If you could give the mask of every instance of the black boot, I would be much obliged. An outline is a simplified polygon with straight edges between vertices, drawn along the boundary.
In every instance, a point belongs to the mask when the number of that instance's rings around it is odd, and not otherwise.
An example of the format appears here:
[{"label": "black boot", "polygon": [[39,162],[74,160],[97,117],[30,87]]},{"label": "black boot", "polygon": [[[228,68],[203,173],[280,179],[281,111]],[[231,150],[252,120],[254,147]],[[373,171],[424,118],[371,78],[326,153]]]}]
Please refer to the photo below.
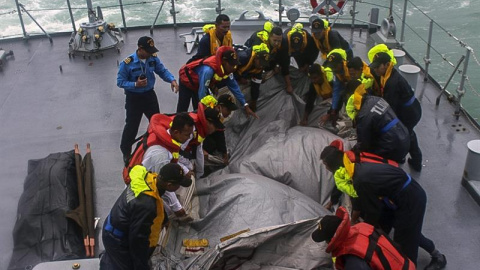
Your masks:
[{"label": "black boot", "polygon": [[415,171],[420,172],[421,172],[422,168],[422,164],[421,160],[419,161],[415,161],[411,158],[409,158],[408,161],[408,163]]},{"label": "black boot", "polygon": [[131,156],[128,154],[125,155],[124,153],[123,158],[123,159],[125,167],[129,167],[127,166],[129,165]]},{"label": "black boot", "polygon": [[437,270],[442,269],[446,266],[447,262],[445,255],[441,254],[438,256],[432,257],[432,259],[430,263],[423,269],[428,270]]}]

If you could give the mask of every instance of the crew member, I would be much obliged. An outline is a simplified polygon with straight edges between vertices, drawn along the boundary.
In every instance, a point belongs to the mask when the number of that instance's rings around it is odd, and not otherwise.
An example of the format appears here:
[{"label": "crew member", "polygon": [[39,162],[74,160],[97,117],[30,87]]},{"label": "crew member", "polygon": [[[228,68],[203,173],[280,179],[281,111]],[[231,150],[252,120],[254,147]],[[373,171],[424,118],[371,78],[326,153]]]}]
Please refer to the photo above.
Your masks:
[{"label": "crew member", "polygon": [[323,217],[320,221],[318,228],[312,234],[312,239],[316,242],[327,242],[326,252],[331,254],[336,258],[335,263],[335,268],[341,270],[368,270],[372,269],[379,270],[396,269],[415,270],[415,264],[411,261],[398,250],[393,242],[387,236],[375,229],[372,225],[365,223],[358,223],[351,226],[348,211],[343,207],[339,207],[334,215],[328,215]]},{"label": "crew member", "polygon": [[369,51],[369,55],[373,55],[370,67],[375,73],[377,82],[380,87],[380,92],[382,96],[390,105],[402,123],[406,126],[410,133],[410,146],[409,150],[410,156],[408,160],[409,165],[416,171],[421,171],[422,167],[422,153],[419,147],[417,137],[415,133],[414,128],[420,120],[422,112],[421,105],[415,96],[411,86],[407,82],[394,67],[393,56],[393,52],[391,53],[381,51],[377,53],[375,53],[378,47],[374,47]]},{"label": "crew member", "polygon": [[408,152],[410,145],[410,136],[408,130],[397,117],[394,111],[385,100],[380,97],[366,94],[365,85],[357,80],[352,80],[347,84],[347,89],[354,93],[349,98],[347,104],[347,114],[354,122],[356,126],[357,138],[357,143],[354,148],[362,152],[369,152],[397,162],[402,162]]},{"label": "crew member", "polygon": [[328,99],[332,97],[332,87],[334,76],[332,71],[330,68],[326,68],[316,63],[311,65],[309,69],[309,76],[311,81],[310,85],[309,90],[304,97],[305,102],[306,102],[304,115],[300,123],[302,126],[306,126],[308,123],[308,118],[313,109],[315,101],[319,95],[324,100]]},{"label": "crew member", "polygon": [[278,26],[275,26],[271,21],[266,21],[263,29],[252,34],[250,38],[245,42],[245,46],[251,48],[257,45],[261,45],[262,43],[267,45],[269,50],[269,63],[265,70],[265,71],[269,71],[274,70],[278,64],[279,59],[278,54],[280,50],[282,44],[283,32],[282,28]]},{"label": "crew member", "polygon": [[127,165],[129,161],[131,153],[131,148],[135,140],[143,113],[147,117],[149,121],[153,114],[159,113],[159,106],[156,94],[154,91],[155,79],[155,73],[161,77],[166,82],[170,83],[172,91],[178,92],[178,86],[174,77],[165,67],[155,53],[159,51],[154,45],[153,39],[144,35],[138,41],[138,47],[136,52],[132,54],[123,61],[120,64],[117,76],[117,86],[124,89],[125,97],[126,118],[120,146],[122,152],[125,165]]},{"label": "crew member", "polygon": [[[361,58],[357,56],[358,57],[354,57],[347,62],[347,66],[351,81],[352,80],[357,80],[361,82],[365,86],[365,90],[370,94],[379,96],[376,91],[378,87],[374,87],[375,80],[371,72],[369,67]],[[353,93],[349,93],[350,96]]]},{"label": "crew member", "polygon": [[[129,172],[134,166],[142,164],[144,162],[148,162],[148,169],[157,173],[166,163],[173,162],[178,162],[180,155],[182,145],[192,139],[194,127],[194,120],[186,113],[174,115],[173,119],[169,116],[162,114],[157,114],[153,115],[148,127],[146,134],[142,137],[136,148],[132,157],[123,171],[124,180],[126,184],[130,184]],[[191,166],[182,163],[186,174],[190,171],[187,168]],[[152,156],[156,156],[154,160]]]},{"label": "crew member", "polygon": [[332,30],[329,25],[328,21],[318,18],[313,20],[311,26],[312,35],[315,43],[318,49],[321,53],[322,59],[326,60],[329,53],[334,49],[342,49],[346,52],[347,60],[353,59],[353,52],[348,42],[340,35],[338,31]]},{"label": "crew member", "polygon": [[307,74],[310,65],[312,65],[318,56],[318,49],[315,44],[312,37],[303,27],[302,23],[297,23],[290,29],[285,32],[279,54],[279,65],[280,65],[282,74],[285,80],[287,93],[292,94],[293,92],[293,88],[291,82],[289,73],[290,63],[290,58],[293,57],[298,65],[299,70]]},{"label": "crew member", "polygon": [[239,64],[237,55],[232,47],[221,46],[217,51],[216,55],[205,59],[199,59],[185,65],[180,68],[180,83],[179,98],[177,106],[177,112],[187,111],[191,100],[194,110],[198,109],[198,104],[201,99],[210,93],[210,90],[215,88],[217,84],[224,81],[232,93],[244,108],[247,116],[253,116],[258,119],[255,113],[251,110],[242,93],[233,75]]},{"label": "crew member", "polygon": [[230,19],[227,15],[221,14],[216,17],[215,24],[208,24],[202,27],[205,33],[199,42],[197,52],[187,63],[189,63],[195,60],[204,58],[215,55],[218,48],[222,46],[233,46],[232,36],[231,35],[230,28],[231,24]]},{"label": "crew member", "polygon": [[322,160],[328,170],[333,172],[337,188],[353,197],[357,197],[356,203],[363,214],[364,221],[376,227],[382,228],[387,235],[394,227],[394,235],[393,240],[399,244],[403,253],[404,252],[416,265],[419,245],[432,255],[432,260],[426,269],[442,269],[446,264],[446,257],[435,248],[435,244],[422,234],[423,220],[426,208],[426,194],[422,187],[409,175],[399,168],[397,163],[369,153],[357,153],[350,151],[344,153],[332,146],[328,146],[321,152]]},{"label": "crew member", "polygon": [[186,187],[190,186],[192,182],[190,178],[185,177],[183,170],[178,164],[170,163],[162,167],[159,174],[148,172],[145,167],[139,165],[133,168],[130,172],[131,183],[124,190],[115,203],[104,223],[102,234],[102,238],[105,249],[104,253],[100,257],[100,269],[105,270],[129,270],[133,269],[140,270],[150,270],[149,260],[158,243],[160,232],[167,222],[161,197],[166,191],[174,192],[181,186]]},{"label": "crew member", "polygon": [[269,63],[269,53],[270,51],[268,47],[265,43],[259,45],[255,45],[251,48],[240,48],[236,49],[236,53],[237,53],[240,64],[235,73],[236,80],[242,84],[247,84],[250,80],[250,86],[251,100],[248,102],[253,112],[255,112],[257,107],[257,102],[260,92],[260,86],[262,82],[262,76],[264,69],[268,67]]},{"label": "crew member", "polygon": [[[205,164],[205,172],[204,176],[206,176],[213,171],[229,164],[229,159],[225,137],[225,133],[223,129],[218,129],[213,133],[206,137],[203,143],[203,149]],[[238,106],[235,104],[234,99],[230,94],[224,94],[218,97],[218,101],[211,96],[207,96],[201,101],[205,106],[209,107],[213,107],[221,113],[221,121],[224,122],[226,118],[230,117],[231,112],[237,110]]]},{"label": "crew member", "polygon": [[327,59],[324,64],[325,70],[330,69],[334,74],[332,82],[332,104],[330,109],[326,114],[322,116],[320,122],[325,123],[330,120],[333,126],[335,126],[339,116],[339,113],[343,105],[346,85],[350,79],[350,76],[346,65],[347,55],[343,49],[333,49],[328,55]]}]

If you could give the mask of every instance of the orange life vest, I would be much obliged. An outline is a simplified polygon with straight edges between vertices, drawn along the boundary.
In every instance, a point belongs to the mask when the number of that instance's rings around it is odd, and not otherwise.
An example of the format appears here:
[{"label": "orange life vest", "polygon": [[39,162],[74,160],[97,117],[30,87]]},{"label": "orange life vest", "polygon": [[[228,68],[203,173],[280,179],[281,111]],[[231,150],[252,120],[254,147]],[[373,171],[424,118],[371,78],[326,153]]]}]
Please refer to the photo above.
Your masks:
[{"label": "orange life vest", "polygon": [[357,153],[353,151],[346,151],[345,154],[349,159],[352,163],[382,163],[391,165],[395,167],[399,167],[398,163],[392,160],[384,158],[380,156],[371,153],[365,152]]},{"label": "orange life vest", "polygon": [[415,264],[404,255],[400,253],[391,240],[384,235],[378,232],[372,225],[365,223],[361,223],[351,226],[348,212],[344,207],[340,207],[335,214],[343,220],[337,229],[334,236],[326,248],[326,252],[331,253],[336,259],[335,265],[337,269],[344,269],[344,263],[341,256],[348,255],[354,255],[365,260],[373,270],[416,270]]},{"label": "orange life vest", "polygon": [[135,165],[139,165],[142,163],[143,157],[146,151],[150,146],[155,145],[159,145],[165,148],[172,153],[173,158],[172,158],[171,162],[177,162],[179,157],[181,143],[178,142],[171,138],[171,135],[167,131],[170,127],[174,116],[169,116],[162,114],[154,114],[151,118],[147,131],[140,139],[136,146],[134,153],[131,158],[129,162],[128,166],[123,169],[123,177],[126,184],[128,185],[130,182],[129,172]]},{"label": "orange life vest", "polygon": [[231,47],[223,46],[217,50],[217,54],[204,59],[198,59],[182,66],[179,71],[179,76],[180,82],[188,88],[197,92],[199,88],[199,77],[194,69],[202,65],[206,65],[210,67],[214,70],[215,76],[210,81],[210,87],[214,85],[220,81],[227,78],[229,74],[225,74],[222,65],[222,59],[221,57],[224,51],[228,49],[232,49]]},{"label": "orange life vest", "polygon": [[185,151],[189,151],[193,148],[192,147],[200,145],[203,142],[207,135],[206,133],[207,131],[207,121],[205,117],[204,111],[206,107],[205,105],[200,102],[198,106],[198,110],[197,113],[191,112],[189,114],[193,119],[195,124],[195,128],[194,137],[191,139],[186,148]]}]

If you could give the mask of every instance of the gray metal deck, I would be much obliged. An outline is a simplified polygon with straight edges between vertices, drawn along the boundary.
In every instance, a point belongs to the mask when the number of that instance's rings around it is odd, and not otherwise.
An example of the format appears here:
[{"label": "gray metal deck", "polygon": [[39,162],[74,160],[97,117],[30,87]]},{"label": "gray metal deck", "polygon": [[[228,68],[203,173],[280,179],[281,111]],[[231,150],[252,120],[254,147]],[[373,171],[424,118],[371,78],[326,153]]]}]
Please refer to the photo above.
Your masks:
[{"label": "gray metal deck", "polygon": [[[52,46],[46,38],[31,39],[26,43],[21,40],[1,41],[0,47],[14,51],[15,58],[8,61],[0,75],[0,151],[2,158],[0,165],[1,178],[0,203],[2,209],[0,223],[0,269],[7,269],[13,247],[12,232],[16,217],[17,203],[23,190],[23,182],[27,172],[27,160],[41,158],[51,153],[72,150],[75,143],[79,143],[83,154],[87,142],[91,143],[96,177],[96,216],[104,218],[124,186],[121,176],[122,160],[119,144],[124,122],[124,93],[116,85],[117,62],[121,61],[136,49],[136,42],[140,36],[149,34],[148,29],[135,29],[125,34],[125,45],[120,55],[114,50],[106,52],[99,59],[68,58],[68,36],[55,36]],[[435,108],[435,99],[438,94],[438,89],[420,79],[416,94],[423,107],[423,117],[416,129],[423,154],[425,167],[421,173],[411,173],[427,191],[428,203],[424,226],[424,234],[434,240],[438,249],[446,254],[448,262],[447,269],[478,269],[480,249],[480,208],[461,185],[461,180],[467,151],[466,144],[469,140],[480,138],[480,133],[463,116],[457,122],[453,115],[454,108],[443,98],[439,108]],[[190,56],[185,54],[183,40],[177,35],[191,31],[190,27],[181,27],[175,30],[171,28],[156,29],[153,36],[160,51],[159,57],[170,71],[177,76],[180,67]],[[157,78],[156,91],[159,99],[161,112],[173,112],[176,107],[177,95],[171,92],[169,85]],[[364,30],[362,36],[355,32],[355,54],[366,59],[366,50],[373,44],[367,43]],[[235,43],[242,43],[252,31],[234,30],[233,35]],[[418,269],[423,269],[430,259],[426,252],[420,251]],[[467,132],[458,132],[450,125],[460,123],[466,127]],[[349,30],[342,29],[342,33],[348,41]],[[145,130],[147,123],[145,118],[139,130]]]}]

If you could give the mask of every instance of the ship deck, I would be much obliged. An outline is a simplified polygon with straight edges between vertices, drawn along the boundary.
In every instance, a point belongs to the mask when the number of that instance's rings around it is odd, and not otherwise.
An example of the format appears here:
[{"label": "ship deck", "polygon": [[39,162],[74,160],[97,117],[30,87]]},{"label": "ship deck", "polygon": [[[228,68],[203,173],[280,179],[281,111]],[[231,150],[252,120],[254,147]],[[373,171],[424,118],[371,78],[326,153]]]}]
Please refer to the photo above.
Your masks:
[{"label": "ship deck", "polygon": [[[116,86],[117,64],[136,49],[136,42],[140,36],[149,35],[148,28],[130,29],[124,36],[125,43],[120,53],[114,50],[107,51],[100,57],[82,57],[68,58],[69,35],[55,35],[51,45],[47,38],[32,38],[26,41],[20,39],[0,41],[0,47],[14,52],[14,59],[9,59],[0,73],[0,152],[3,156],[0,169],[3,174],[0,192],[0,202],[2,206],[2,217],[0,221],[0,269],[7,269],[13,248],[12,232],[16,219],[17,204],[23,190],[23,182],[27,174],[27,160],[46,157],[49,153],[71,151],[76,142],[84,155],[87,142],[91,144],[95,170],[95,194],[96,216],[105,218],[118,195],[125,186],[121,178],[122,156],[119,147],[125,116],[123,90]],[[447,269],[478,269],[480,249],[480,208],[461,183],[467,152],[467,141],[480,138],[480,132],[463,116],[457,121],[453,115],[454,107],[443,97],[439,107],[434,106],[439,90],[434,84],[423,82],[422,77],[418,80],[416,95],[422,103],[423,115],[416,129],[425,164],[422,173],[411,172],[412,176],[426,189],[428,202],[423,231],[426,236],[433,239],[438,249],[446,254],[448,262]],[[160,59],[174,75],[190,56],[186,54],[180,34],[191,32],[191,26],[156,28],[153,33]],[[162,113],[175,112],[177,97],[162,80],[158,79],[155,87]],[[354,54],[366,59],[366,51],[373,45],[364,31],[356,30],[354,36]],[[242,43],[251,34],[251,30],[233,29],[233,38],[236,43]],[[418,265],[421,270],[431,260],[426,252],[420,251]],[[338,28],[347,40],[351,34],[349,28]],[[139,132],[147,128],[147,120],[143,119]],[[466,129],[457,131],[458,124]],[[410,170],[408,165],[404,165],[406,171]]]}]

